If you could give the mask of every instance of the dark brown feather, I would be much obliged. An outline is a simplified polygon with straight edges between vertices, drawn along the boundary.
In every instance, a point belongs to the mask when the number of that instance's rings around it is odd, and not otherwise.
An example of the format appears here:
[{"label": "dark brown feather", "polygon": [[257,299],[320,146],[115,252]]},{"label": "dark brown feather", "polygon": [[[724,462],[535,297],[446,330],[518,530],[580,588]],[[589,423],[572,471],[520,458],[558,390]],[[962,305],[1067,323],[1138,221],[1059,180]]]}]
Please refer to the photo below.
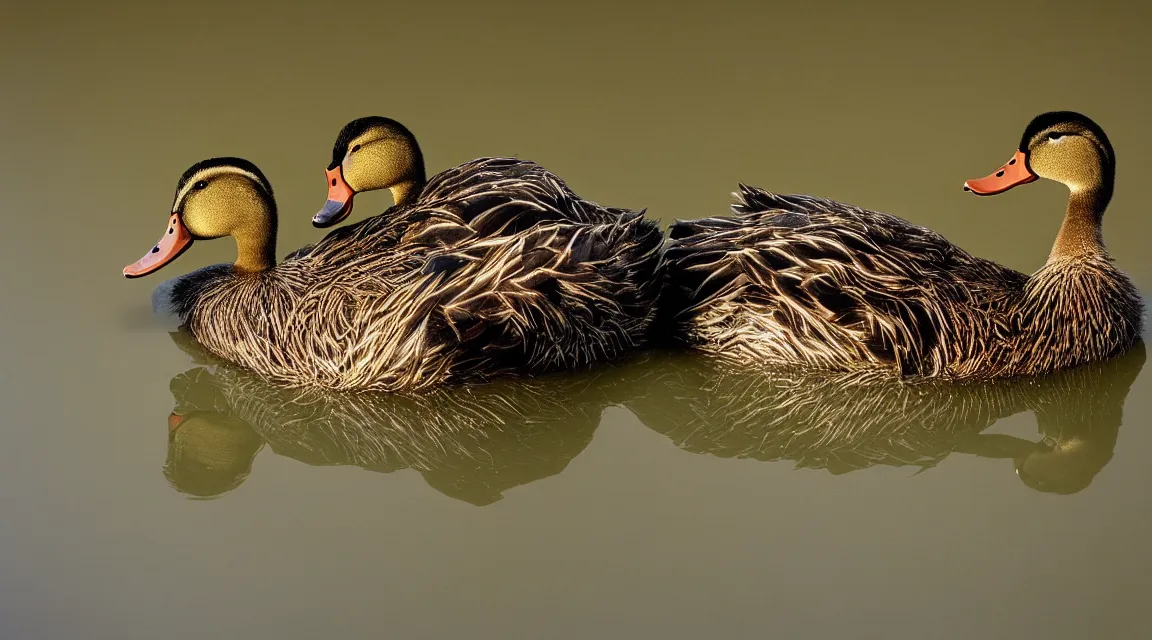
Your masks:
[{"label": "dark brown feather", "polygon": [[741,184],[732,218],[714,218],[674,224],[665,258],[666,293],[663,308],[680,334],[697,347],[737,361],[843,370],[879,368],[906,375],[964,378],[1037,374],[1119,355],[1140,336],[1142,303],[1130,281],[1105,258],[1051,262],[1031,277],[964,252],[935,232],[896,217],[829,200],[799,195],[782,196]]},{"label": "dark brown feather", "polygon": [[508,372],[532,373],[580,366],[615,356],[641,343],[648,330],[659,285],[655,274],[663,237],[657,225],[638,212],[603,207],[576,196],[559,178],[532,162],[490,157],[468,163],[432,177],[415,203],[334,231],[314,245],[300,249],[266,273],[243,275],[226,268],[182,291],[184,295],[174,302],[197,339],[214,354],[253,370],[278,383],[298,387],[388,391],[421,389],[453,381],[482,379]]}]

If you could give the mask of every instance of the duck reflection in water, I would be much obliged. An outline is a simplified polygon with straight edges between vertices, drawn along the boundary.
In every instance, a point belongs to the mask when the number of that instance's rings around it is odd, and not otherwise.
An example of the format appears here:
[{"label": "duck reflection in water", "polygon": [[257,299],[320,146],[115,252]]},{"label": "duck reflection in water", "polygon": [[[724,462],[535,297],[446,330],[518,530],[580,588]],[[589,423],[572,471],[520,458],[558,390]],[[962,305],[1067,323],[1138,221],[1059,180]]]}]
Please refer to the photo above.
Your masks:
[{"label": "duck reflection in water", "polygon": [[274,453],[315,466],[348,465],[383,473],[406,469],[418,470],[428,484],[445,495],[479,506],[499,501],[506,490],[557,474],[590,443],[607,401],[598,395],[594,373],[502,380],[483,385],[443,389],[419,395],[337,394],[279,388],[242,369],[211,359],[180,331],[171,337],[202,365],[174,377],[169,386],[177,404],[169,418],[168,454],[164,474],[175,489],[194,498],[218,497],[239,487],[250,475],[255,457],[266,443]]},{"label": "duck reflection in water", "polygon": [[[932,468],[953,453],[1012,461],[1022,483],[1038,491],[1070,495],[1086,488],[1111,459],[1123,418],[1123,404],[1146,359],[1143,342],[1120,359],[1095,363],[1042,378],[1020,378],[979,383],[895,382],[888,380],[740,371],[691,353],[653,354],[586,373],[498,381],[483,385],[442,389],[421,395],[345,395],[282,389],[228,363],[213,363],[181,332],[173,339],[203,365],[175,377],[170,386],[177,405],[169,419],[169,444],[165,474],[175,489],[195,497],[216,497],[239,487],[250,474],[256,455],[266,443],[274,452],[315,466],[350,465],[382,473],[414,468],[440,493],[478,506],[496,502],[509,489],[560,473],[590,443],[604,407],[623,404],[648,426],[688,452],[765,461],[792,461],[797,468],[824,469],[837,475],[875,466]],[[1041,437],[1038,441],[985,431],[1001,419],[1022,412],[1033,412]]]},{"label": "duck reflection in water", "polygon": [[[932,468],[952,453],[1013,460],[1019,480],[1034,490],[1068,495],[1085,489],[1112,458],[1122,420],[1123,404],[1145,361],[1145,346],[1141,343],[1120,359],[1095,363],[1041,378],[1021,378],[982,383],[904,382],[863,379],[857,374],[840,377],[771,374],[735,370],[708,360],[681,354],[657,358],[631,379],[636,386],[625,403],[648,427],[669,437],[679,448],[695,453],[766,461],[791,460],[797,468],[817,468],[840,474],[879,465]],[[982,433],[999,420],[1024,411],[1034,412],[1041,438],[1038,442],[1008,435]]]}]

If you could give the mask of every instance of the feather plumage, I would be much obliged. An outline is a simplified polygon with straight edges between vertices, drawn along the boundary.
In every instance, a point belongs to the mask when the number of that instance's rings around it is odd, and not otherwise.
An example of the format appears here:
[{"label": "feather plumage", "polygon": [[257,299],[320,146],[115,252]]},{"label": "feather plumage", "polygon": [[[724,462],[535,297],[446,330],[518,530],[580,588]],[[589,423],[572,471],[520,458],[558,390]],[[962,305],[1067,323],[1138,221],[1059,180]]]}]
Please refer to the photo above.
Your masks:
[{"label": "feather plumage", "polygon": [[680,335],[699,348],[735,361],[841,370],[883,368],[900,375],[983,378],[1044,373],[1118,355],[1131,347],[1140,336],[1142,303],[1132,283],[1104,257],[1052,261],[1031,277],[963,251],[934,231],[890,215],[812,196],[780,195],[741,184],[733,209],[735,217],[679,222],[672,226],[666,257],[667,292],[664,307]]},{"label": "feather plumage", "polygon": [[210,351],[283,385],[341,390],[412,391],[452,381],[484,379],[507,372],[536,372],[575,367],[614,357],[641,343],[651,321],[658,285],[655,277],[663,235],[641,212],[603,207],[578,197],[558,177],[532,162],[505,158],[487,158],[466,163],[431,178],[415,202],[334,231],[319,242],[295,251],[270,271],[243,275],[229,268],[215,268],[188,275],[173,287],[171,300],[194,336]]}]

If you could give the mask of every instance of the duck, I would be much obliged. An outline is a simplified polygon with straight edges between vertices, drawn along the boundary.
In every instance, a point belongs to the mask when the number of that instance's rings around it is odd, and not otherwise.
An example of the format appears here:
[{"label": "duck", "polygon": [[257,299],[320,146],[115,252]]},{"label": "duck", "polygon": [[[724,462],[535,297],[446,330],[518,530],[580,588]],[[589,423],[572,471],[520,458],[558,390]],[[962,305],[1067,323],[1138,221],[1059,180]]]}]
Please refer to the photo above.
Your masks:
[{"label": "duck", "polygon": [[1101,229],[1103,215],[1113,195],[1116,160],[1112,145],[1101,127],[1082,113],[1055,110],[1032,118],[1010,160],[989,176],[965,182],[965,191],[988,197],[1043,178],[1063,184],[1071,191],[1062,224],[1046,263],[1031,276],[972,255],[931,230],[888,214],[813,196],[776,194],[740,183],[732,209],[734,216],[674,222],[669,231],[662,312],[677,339],[725,360],[762,366],[843,371],[878,370],[889,376],[966,380],[1041,375],[1122,355],[1141,339],[1144,303],[1130,278],[1115,265],[1104,245]]},{"label": "duck", "polygon": [[212,355],[250,370],[280,386],[348,391],[412,392],[455,383],[482,382],[504,374],[534,374],[582,367],[619,356],[642,342],[654,313],[662,229],[639,212],[620,209],[617,216],[596,212],[583,222],[557,215],[537,216],[542,209],[564,207],[581,212],[597,207],[573,195],[561,181],[532,166],[515,169],[549,178],[525,183],[495,171],[458,173],[425,186],[424,195],[401,210],[334,230],[318,242],[294,251],[277,263],[274,257],[279,214],[271,184],[257,166],[243,158],[219,157],[194,164],[180,177],[163,237],[142,259],[122,269],[127,278],[144,277],[177,260],[195,241],[233,236],[238,251],[235,263],[209,266],[164,282],[153,291],[153,311],[172,318]]}]

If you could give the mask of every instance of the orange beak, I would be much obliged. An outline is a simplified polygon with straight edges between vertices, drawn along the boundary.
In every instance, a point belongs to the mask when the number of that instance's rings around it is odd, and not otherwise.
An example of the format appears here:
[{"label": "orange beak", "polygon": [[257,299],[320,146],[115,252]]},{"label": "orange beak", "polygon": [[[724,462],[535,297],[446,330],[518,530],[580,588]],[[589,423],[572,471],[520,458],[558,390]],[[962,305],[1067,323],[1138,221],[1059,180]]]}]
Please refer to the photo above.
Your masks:
[{"label": "orange beak", "polygon": [[1027,167],[1027,157],[1024,152],[1018,150],[1008,162],[1002,166],[994,173],[979,179],[969,180],[964,183],[964,190],[973,192],[978,195],[993,195],[1002,193],[1016,186],[1034,181],[1039,178]]},{"label": "orange beak", "polygon": [[193,241],[192,235],[183,224],[178,214],[173,213],[170,218],[168,228],[165,234],[149,253],[134,263],[125,267],[122,273],[128,278],[137,278],[151,273],[161,268],[174,260],[190,247]]},{"label": "orange beak", "polygon": [[170,432],[174,431],[185,421],[185,416],[172,412],[168,418],[168,427]]},{"label": "orange beak", "polygon": [[353,205],[353,198],[356,192],[347,184],[342,175],[342,167],[338,165],[337,167],[324,171],[329,185],[327,201],[320,211],[312,218],[313,225],[318,228],[325,228],[341,222],[351,213]]}]

